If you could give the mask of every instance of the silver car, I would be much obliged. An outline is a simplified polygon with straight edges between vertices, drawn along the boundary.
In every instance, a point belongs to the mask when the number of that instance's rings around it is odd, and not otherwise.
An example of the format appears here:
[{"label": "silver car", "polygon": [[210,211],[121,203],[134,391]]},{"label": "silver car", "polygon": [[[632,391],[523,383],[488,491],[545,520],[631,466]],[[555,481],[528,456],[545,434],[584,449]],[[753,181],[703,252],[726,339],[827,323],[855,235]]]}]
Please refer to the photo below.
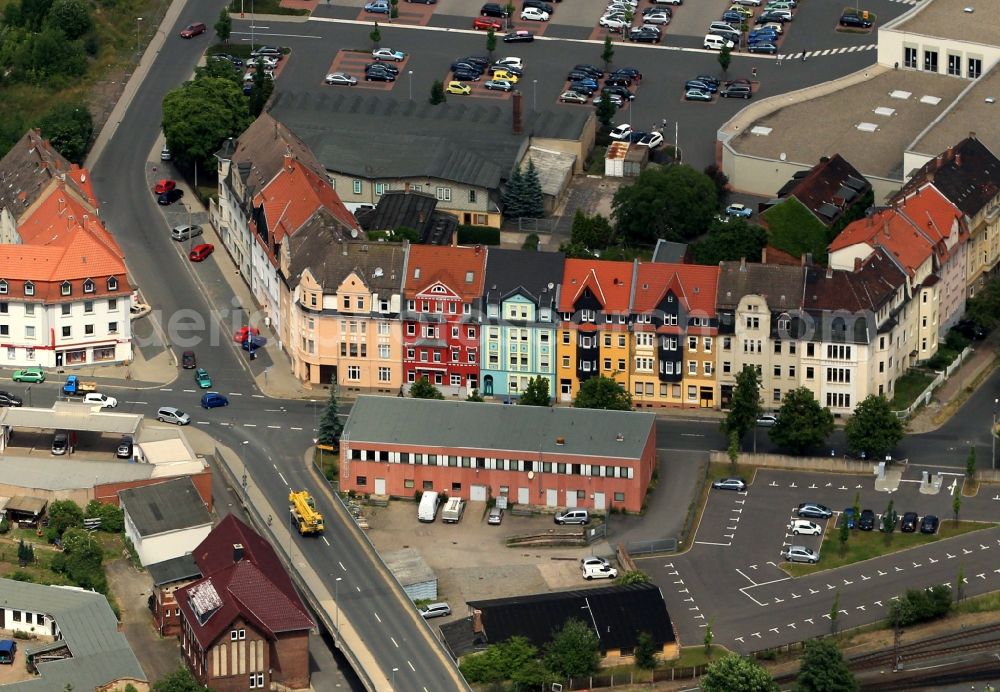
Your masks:
[{"label": "silver car", "polygon": [[201,225],[189,225],[185,224],[173,227],[171,234],[171,238],[176,241],[185,241],[203,234],[203,229]]},{"label": "silver car", "polygon": [[451,609],[447,602],[439,602],[437,603],[431,603],[424,606],[419,609],[421,616],[425,619],[429,619],[437,617],[447,616],[451,615]]},{"label": "silver car", "polygon": [[502,522],[504,514],[504,509],[495,506],[490,508],[487,521],[489,525],[500,525]]},{"label": "silver car", "polygon": [[817,563],[820,557],[819,553],[805,546],[791,545],[782,554],[783,558],[790,562],[803,562],[813,564]]},{"label": "silver car", "polygon": [[179,425],[186,425],[190,423],[190,416],[184,412],[174,407],[159,407],[157,414],[157,420],[161,422],[167,422]]}]

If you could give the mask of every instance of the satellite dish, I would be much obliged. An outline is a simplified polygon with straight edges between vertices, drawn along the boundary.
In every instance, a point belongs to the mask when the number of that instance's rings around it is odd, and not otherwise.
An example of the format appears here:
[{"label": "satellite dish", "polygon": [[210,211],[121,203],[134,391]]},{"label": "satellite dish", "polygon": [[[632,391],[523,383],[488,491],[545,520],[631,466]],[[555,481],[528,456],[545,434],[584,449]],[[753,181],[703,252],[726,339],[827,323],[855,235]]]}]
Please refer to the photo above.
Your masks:
[{"label": "satellite dish", "polygon": [[358,233],[357,229],[351,229],[350,233],[351,237],[355,239],[358,237]]},{"label": "satellite dish", "polygon": [[529,471],[527,475],[528,479],[531,480],[534,478],[534,474],[533,471]]},{"label": "satellite dish", "polygon": [[374,277],[382,277],[384,273],[382,268],[380,267],[376,267],[373,273]]},{"label": "satellite dish", "polygon": [[549,282],[547,285],[548,289],[550,289],[550,290],[554,288],[554,284],[553,282]]},{"label": "satellite dish", "polygon": [[785,161],[787,157],[786,158],[786,153],[783,152],[779,154],[779,160],[781,161]]}]

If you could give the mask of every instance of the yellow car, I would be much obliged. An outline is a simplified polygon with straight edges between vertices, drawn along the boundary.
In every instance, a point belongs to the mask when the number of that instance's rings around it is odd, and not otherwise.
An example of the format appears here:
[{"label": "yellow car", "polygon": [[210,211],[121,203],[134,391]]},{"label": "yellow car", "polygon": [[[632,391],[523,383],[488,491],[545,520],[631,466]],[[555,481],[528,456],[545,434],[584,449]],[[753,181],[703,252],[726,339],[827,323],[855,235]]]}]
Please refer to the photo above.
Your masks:
[{"label": "yellow car", "polygon": [[503,69],[498,69],[493,71],[491,79],[494,80],[506,80],[512,83],[517,83],[519,79],[517,75],[507,71]]},{"label": "yellow car", "polygon": [[729,11],[738,13],[745,18],[751,18],[753,15],[753,11],[741,5],[735,4],[729,8]]},{"label": "yellow car", "polygon": [[466,95],[471,93],[471,87],[458,81],[450,81],[446,88],[446,92],[450,94]]}]

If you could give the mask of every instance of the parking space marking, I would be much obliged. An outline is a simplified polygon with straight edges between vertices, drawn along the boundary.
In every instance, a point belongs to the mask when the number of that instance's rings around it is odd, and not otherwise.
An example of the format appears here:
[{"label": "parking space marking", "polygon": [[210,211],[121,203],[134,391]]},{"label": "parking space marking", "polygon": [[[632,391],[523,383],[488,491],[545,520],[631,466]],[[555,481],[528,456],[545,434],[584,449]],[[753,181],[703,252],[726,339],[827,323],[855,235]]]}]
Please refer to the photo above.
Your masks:
[{"label": "parking space marking", "polygon": [[793,592],[792,594],[791,592],[791,597],[793,600],[801,597],[800,595]]},{"label": "parking space marking", "polygon": [[720,546],[727,547],[731,546],[733,544],[730,542],[726,543],[714,542],[699,541],[695,541],[695,544]]}]

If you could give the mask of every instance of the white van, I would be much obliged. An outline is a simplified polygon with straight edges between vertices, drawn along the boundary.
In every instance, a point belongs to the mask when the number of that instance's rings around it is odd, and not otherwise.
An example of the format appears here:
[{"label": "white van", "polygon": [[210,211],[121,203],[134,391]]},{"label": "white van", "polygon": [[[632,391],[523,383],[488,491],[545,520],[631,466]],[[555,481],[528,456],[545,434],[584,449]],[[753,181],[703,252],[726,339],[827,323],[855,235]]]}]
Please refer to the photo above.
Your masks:
[{"label": "white van", "polygon": [[436,517],[439,501],[438,493],[434,491],[427,491],[422,494],[418,509],[418,515],[417,517],[420,522],[434,522]]},{"label": "white van", "polygon": [[446,523],[457,523],[461,518],[465,508],[465,503],[459,498],[450,498],[442,511],[442,520]]},{"label": "white van", "polygon": [[736,45],[731,41],[727,41],[724,37],[714,34],[707,34],[704,39],[703,47],[706,49],[717,50],[722,50],[723,46],[727,46],[731,49]]}]

